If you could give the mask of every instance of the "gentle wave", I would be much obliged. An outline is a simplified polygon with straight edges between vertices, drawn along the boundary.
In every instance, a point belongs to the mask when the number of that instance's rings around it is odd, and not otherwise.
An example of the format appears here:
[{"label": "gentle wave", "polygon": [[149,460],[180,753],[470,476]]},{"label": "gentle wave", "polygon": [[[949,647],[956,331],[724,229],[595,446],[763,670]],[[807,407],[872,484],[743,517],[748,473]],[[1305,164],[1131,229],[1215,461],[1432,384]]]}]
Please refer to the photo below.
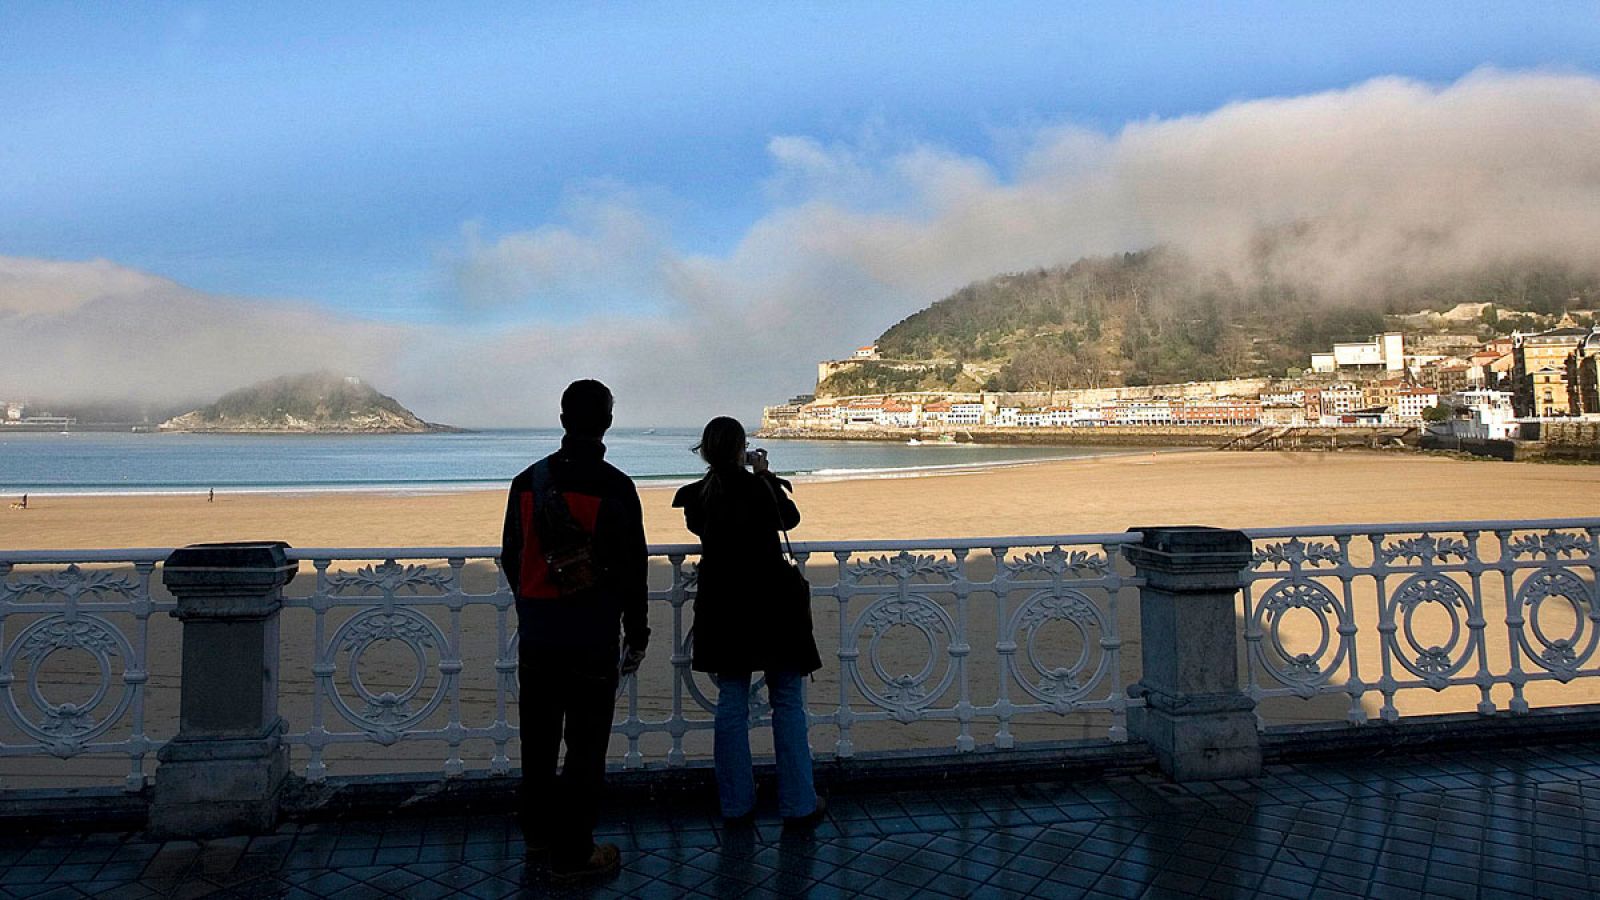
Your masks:
[{"label": "gentle wave", "polygon": [[[559,445],[560,431],[541,429],[435,436],[388,436],[372,438],[301,436],[289,441],[270,436],[187,436],[180,442],[162,436],[103,433],[16,436],[0,442],[0,495],[100,496],[113,495],[194,496],[213,490],[226,494],[385,493],[419,494],[503,489],[515,474]],[[962,445],[960,454],[890,442],[851,442],[787,439],[767,441],[775,470],[804,481],[921,477],[1058,460],[1124,454],[1126,449]],[[633,431],[608,435],[608,459],[645,487],[671,486],[694,480],[704,472],[699,460],[686,449],[693,435],[678,432],[648,433]]]}]

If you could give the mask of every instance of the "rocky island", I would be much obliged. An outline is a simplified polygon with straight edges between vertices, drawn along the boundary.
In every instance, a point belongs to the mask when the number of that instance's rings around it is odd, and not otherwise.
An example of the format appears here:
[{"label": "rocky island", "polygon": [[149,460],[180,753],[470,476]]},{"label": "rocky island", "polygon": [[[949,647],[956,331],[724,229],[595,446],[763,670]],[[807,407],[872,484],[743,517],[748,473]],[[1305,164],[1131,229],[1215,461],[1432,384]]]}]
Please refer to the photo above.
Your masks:
[{"label": "rocky island", "polygon": [[357,377],[320,372],[279,377],[226,394],[213,404],[161,422],[159,429],[165,432],[288,434],[386,434],[456,432],[454,427],[426,422],[391,397],[384,395]]}]

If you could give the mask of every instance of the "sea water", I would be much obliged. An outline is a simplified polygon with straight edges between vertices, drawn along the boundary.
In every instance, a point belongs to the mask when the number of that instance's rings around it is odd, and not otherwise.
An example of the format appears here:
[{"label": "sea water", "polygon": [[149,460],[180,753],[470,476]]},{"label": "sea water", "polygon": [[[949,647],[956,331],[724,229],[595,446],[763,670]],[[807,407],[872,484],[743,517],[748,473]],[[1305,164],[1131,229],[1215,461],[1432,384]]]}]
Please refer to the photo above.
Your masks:
[{"label": "sea water", "polygon": [[[436,491],[500,487],[529,464],[559,447],[559,429],[516,429],[453,434],[379,435],[244,435],[76,432],[68,434],[0,432],[0,494],[64,494],[232,492],[379,491]],[[768,450],[774,471],[803,478],[866,478],[907,477],[975,467],[991,467],[1122,452],[1093,448],[807,440],[753,440]],[[606,436],[607,459],[638,481],[685,482],[699,477],[705,467],[690,449],[698,437],[698,429],[615,429]]]}]

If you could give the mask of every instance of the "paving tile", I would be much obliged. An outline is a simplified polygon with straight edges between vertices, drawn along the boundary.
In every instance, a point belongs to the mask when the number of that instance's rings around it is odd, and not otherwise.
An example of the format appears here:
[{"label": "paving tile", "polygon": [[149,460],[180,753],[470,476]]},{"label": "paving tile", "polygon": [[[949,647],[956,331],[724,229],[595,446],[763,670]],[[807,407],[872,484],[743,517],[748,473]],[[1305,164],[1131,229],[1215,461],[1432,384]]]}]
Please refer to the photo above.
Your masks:
[{"label": "paving tile", "polygon": [[0,898],[58,893],[145,897],[505,896],[643,897],[750,896],[876,897],[1143,896],[1495,896],[1578,897],[1600,895],[1600,753],[1575,745],[1559,751],[1548,748],[1272,766],[1263,777],[1208,785],[1174,785],[1148,774],[1118,775],[1096,781],[835,798],[829,822],[809,836],[786,835],[770,815],[747,833],[729,833],[700,809],[675,813],[670,807],[603,821],[599,832],[625,848],[624,871],[607,883],[556,891],[541,866],[523,867],[521,841],[503,816],[305,824],[262,837],[158,844],[130,834],[0,837]]}]

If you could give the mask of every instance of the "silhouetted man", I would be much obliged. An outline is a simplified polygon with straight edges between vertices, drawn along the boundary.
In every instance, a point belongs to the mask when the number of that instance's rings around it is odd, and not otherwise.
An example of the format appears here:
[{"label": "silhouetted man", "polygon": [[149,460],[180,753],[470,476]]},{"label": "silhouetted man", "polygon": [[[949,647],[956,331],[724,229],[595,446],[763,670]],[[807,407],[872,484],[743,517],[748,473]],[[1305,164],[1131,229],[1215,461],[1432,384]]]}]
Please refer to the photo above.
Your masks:
[{"label": "silhouetted man", "polygon": [[[608,388],[596,380],[572,382],[561,397],[561,422],[566,432],[559,450],[520,473],[511,484],[504,526],[501,562],[515,596],[519,623],[519,702],[523,764],[519,819],[530,855],[548,846],[552,872],[560,879],[615,872],[621,863],[618,847],[594,844],[593,836],[620,673],[636,670],[646,647],[647,552],[638,493],[629,478],[602,459],[606,450],[601,440],[612,421],[613,398]],[[567,752],[558,777],[557,763],[563,737]],[[619,652],[619,627],[625,642]]]}]

